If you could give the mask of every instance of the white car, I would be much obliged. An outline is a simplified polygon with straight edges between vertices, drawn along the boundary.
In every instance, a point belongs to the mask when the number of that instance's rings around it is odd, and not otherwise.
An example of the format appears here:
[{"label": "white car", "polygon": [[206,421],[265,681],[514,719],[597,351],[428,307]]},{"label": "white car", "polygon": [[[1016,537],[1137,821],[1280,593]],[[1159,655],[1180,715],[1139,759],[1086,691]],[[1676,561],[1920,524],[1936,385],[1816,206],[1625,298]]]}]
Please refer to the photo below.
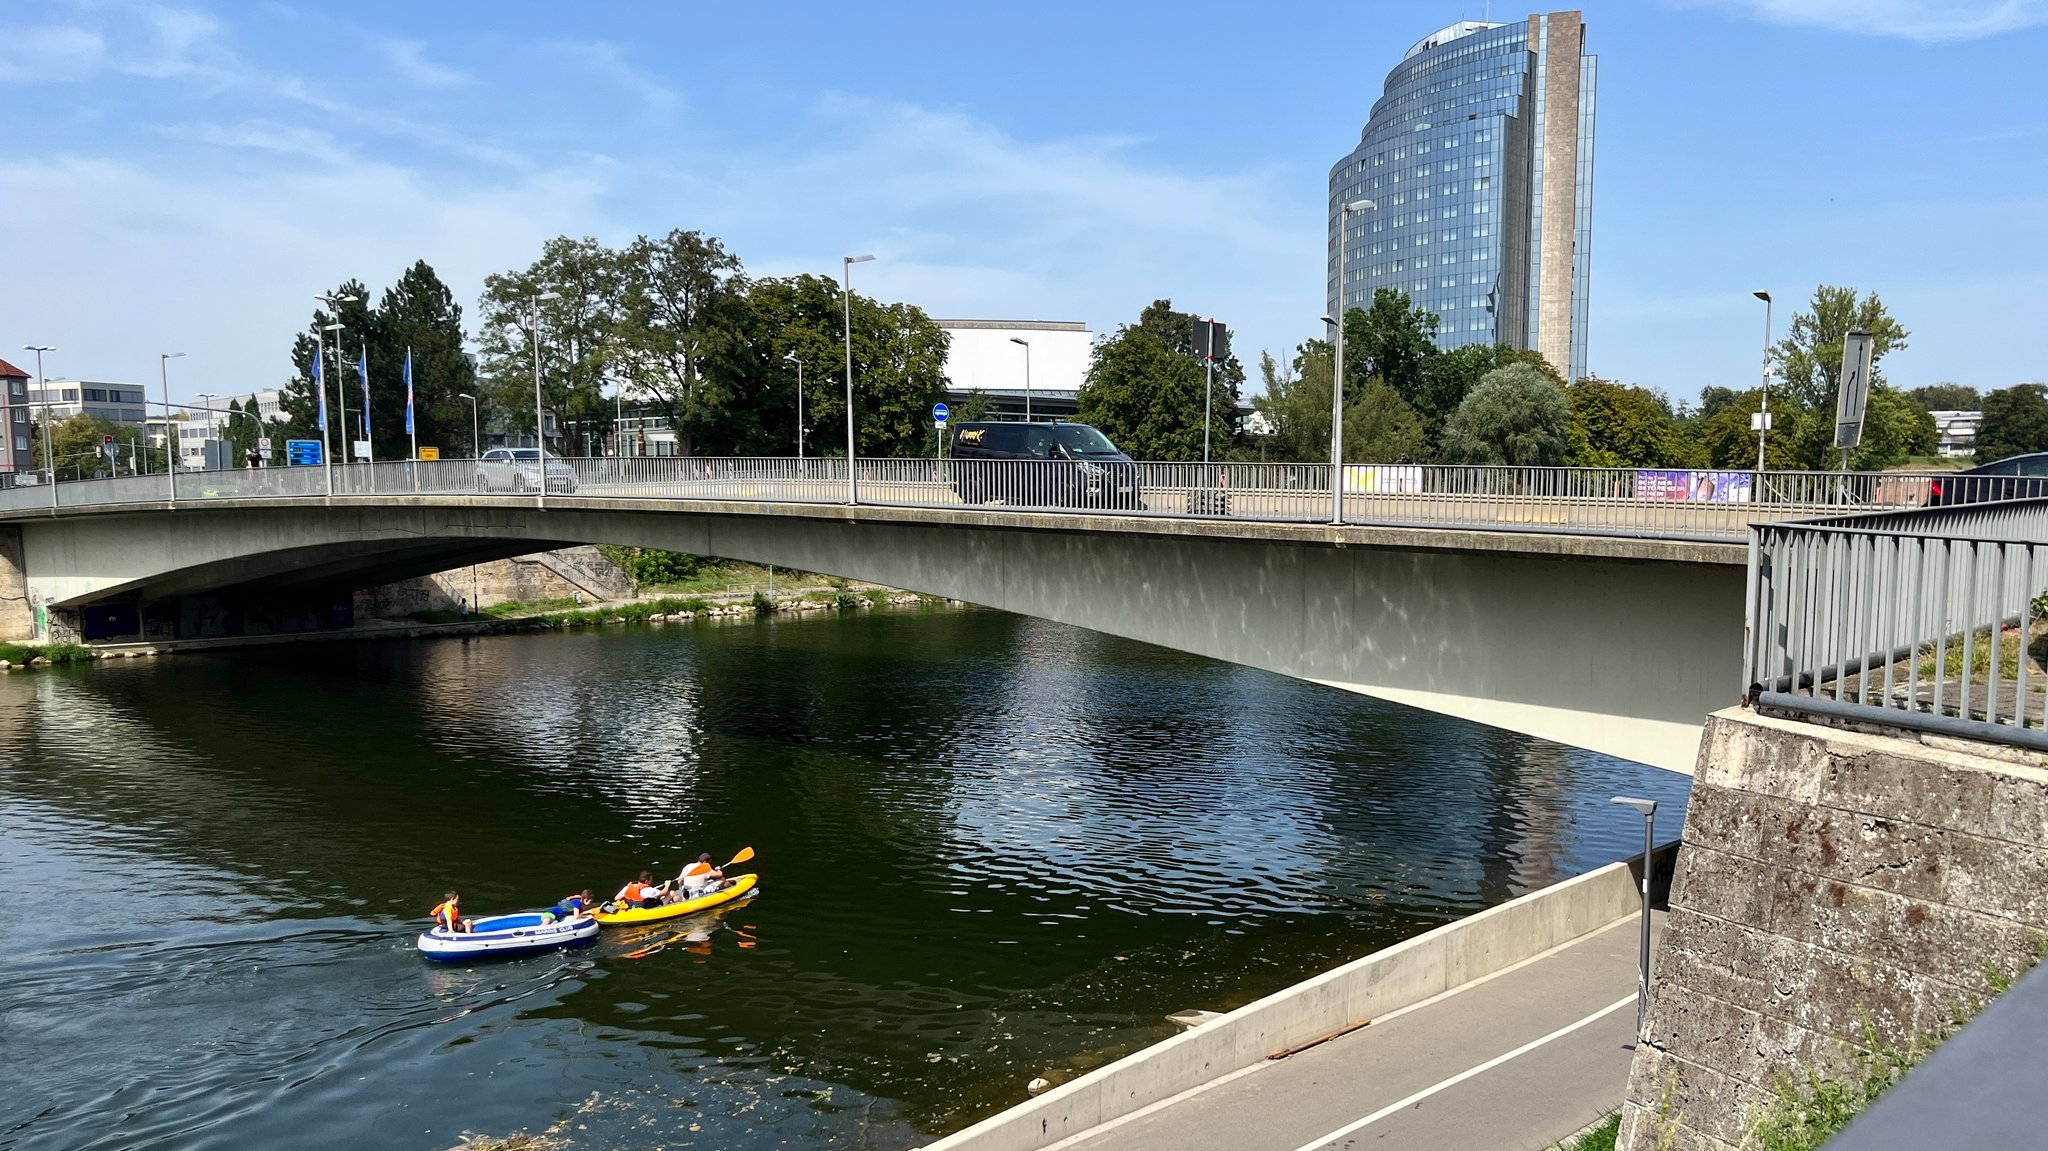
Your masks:
[{"label": "white car", "polygon": [[[538,490],[541,464],[541,450],[533,448],[496,448],[486,451],[477,463],[476,487],[480,492],[509,491],[523,493]],[[577,477],[571,466],[551,452],[545,454],[545,465],[548,491],[568,494],[577,491]]]}]

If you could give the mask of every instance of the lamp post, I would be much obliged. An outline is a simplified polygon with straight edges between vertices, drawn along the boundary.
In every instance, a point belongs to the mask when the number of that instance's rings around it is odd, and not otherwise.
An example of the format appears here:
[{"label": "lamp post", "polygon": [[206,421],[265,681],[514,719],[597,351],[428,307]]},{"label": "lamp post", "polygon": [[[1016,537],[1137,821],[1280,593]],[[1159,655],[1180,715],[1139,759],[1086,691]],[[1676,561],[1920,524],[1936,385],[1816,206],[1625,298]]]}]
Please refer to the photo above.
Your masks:
[{"label": "lamp post", "polygon": [[785,362],[792,364],[796,367],[797,373],[796,404],[797,411],[796,444],[800,476],[805,455],[804,435],[805,431],[804,408],[803,361],[791,350],[784,357]]},{"label": "lamp post", "polygon": [[172,434],[171,406],[168,393],[167,364],[169,359],[185,357],[186,352],[160,353],[160,379],[165,410],[165,437],[167,453],[167,473],[169,498],[168,505],[175,508],[175,479],[177,471],[177,457],[180,453],[179,446],[173,443]]},{"label": "lamp post", "polygon": [[473,439],[473,460],[480,459],[480,424],[478,416],[477,400],[474,395],[466,393],[458,393],[459,397],[468,400],[472,409]]},{"label": "lamp post", "polygon": [[50,425],[51,420],[49,399],[42,358],[44,353],[57,350],[52,346],[25,345],[24,350],[35,352],[37,367],[37,391],[43,395],[43,413],[40,421],[44,463],[50,489],[51,505],[54,509],[58,504],[55,465],[51,442]]},{"label": "lamp post", "polygon": [[1755,291],[1752,295],[1766,303],[1766,319],[1763,350],[1762,389],[1758,414],[1755,421],[1758,439],[1757,472],[1762,473],[1765,468],[1765,438],[1771,422],[1768,407],[1768,390],[1771,371],[1772,297],[1765,291]]},{"label": "lamp post", "polygon": [[529,327],[532,339],[538,476],[537,489],[537,507],[545,508],[545,490],[547,485],[546,456],[540,368],[540,347],[538,337],[540,301],[559,299],[560,293],[545,290],[534,297],[529,308]]},{"label": "lamp post", "polygon": [[[314,297],[326,304],[329,311],[335,315],[337,322],[326,324],[321,327],[321,333],[335,332],[335,372],[337,401],[343,400],[340,382],[340,336],[343,326],[338,320],[339,304],[359,302],[360,297],[352,294],[337,295],[317,292]],[[333,448],[332,437],[328,429],[323,429],[323,455],[329,496],[333,495]],[[345,401],[337,405],[341,438],[345,440],[347,436]],[[324,368],[323,378],[314,382],[316,386],[325,392]],[[341,463],[346,470],[347,460],[345,452]]]},{"label": "lamp post", "polygon": [[850,269],[853,264],[872,261],[874,255],[844,256],[842,266],[843,284],[842,302],[845,331],[847,448],[848,486],[848,505],[858,504],[855,423],[853,404],[853,360],[850,312]]},{"label": "lamp post", "polygon": [[1351,214],[1377,208],[1376,202],[1367,198],[1344,203],[1341,207],[1338,250],[1337,306],[1335,316],[1324,319],[1335,327],[1333,364],[1331,453],[1332,471],[1332,525],[1342,525],[1342,466],[1344,342],[1344,319],[1348,309],[1345,301],[1348,241],[1348,221]]},{"label": "lamp post", "polygon": [[1019,337],[1011,337],[1010,342],[1023,346],[1025,355],[1025,415],[1027,424],[1032,421],[1031,346],[1029,342]]},{"label": "lamp post", "polygon": [[1646,1018],[1650,976],[1651,912],[1650,895],[1655,812],[1658,806],[1655,800],[1621,796],[1611,798],[1612,803],[1627,806],[1639,812],[1644,818],[1644,847],[1642,863],[1637,1037],[1642,1036]]}]

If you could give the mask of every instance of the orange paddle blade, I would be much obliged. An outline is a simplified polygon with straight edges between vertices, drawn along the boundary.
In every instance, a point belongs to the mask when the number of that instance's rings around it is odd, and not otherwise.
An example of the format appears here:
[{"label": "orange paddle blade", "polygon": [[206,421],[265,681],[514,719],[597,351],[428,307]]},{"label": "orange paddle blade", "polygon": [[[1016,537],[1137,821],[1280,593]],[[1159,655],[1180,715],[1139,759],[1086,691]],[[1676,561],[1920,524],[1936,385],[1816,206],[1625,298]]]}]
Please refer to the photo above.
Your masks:
[{"label": "orange paddle blade", "polygon": [[728,867],[751,860],[755,857],[755,850],[749,846],[742,849],[724,866]]}]

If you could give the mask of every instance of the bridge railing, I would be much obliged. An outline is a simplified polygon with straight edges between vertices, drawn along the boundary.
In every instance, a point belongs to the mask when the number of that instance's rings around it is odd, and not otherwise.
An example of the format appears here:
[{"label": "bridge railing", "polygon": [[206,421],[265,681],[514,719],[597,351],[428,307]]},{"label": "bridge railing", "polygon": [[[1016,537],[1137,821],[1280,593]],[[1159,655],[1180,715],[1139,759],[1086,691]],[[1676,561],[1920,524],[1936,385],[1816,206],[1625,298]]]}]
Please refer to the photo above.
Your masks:
[{"label": "bridge railing", "polygon": [[1937,731],[2048,750],[2048,497],[1764,525],[1754,528],[1744,668],[1749,700],[1760,707]]},{"label": "bridge railing", "polygon": [[[1719,541],[1743,540],[1753,524],[1857,511],[1883,511],[1919,506],[1952,477],[1929,473],[1812,473],[1682,469],[1565,468],[1360,464],[1342,469],[1341,519],[1346,523],[1496,530],[1530,530]],[[1027,510],[1326,524],[1336,516],[1328,464],[1245,462],[1212,463],[864,458],[857,461],[858,500],[865,504],[923,507],[991,506]],[[478,492],[534,496],[541,472],[533,463],[443,460],[337,464],[332,468],[241,469],[68,482],[50,487],[0,488],[0,512],[64,506],[157,502],[174,496],[181,503],[212,499],[329,496],[337,499]],[[844,458],[732,457],[602,457],[552,460],[546,465],[548,494],[673,501],[694,499],[778,503],[844,503],[850,494]]]}]

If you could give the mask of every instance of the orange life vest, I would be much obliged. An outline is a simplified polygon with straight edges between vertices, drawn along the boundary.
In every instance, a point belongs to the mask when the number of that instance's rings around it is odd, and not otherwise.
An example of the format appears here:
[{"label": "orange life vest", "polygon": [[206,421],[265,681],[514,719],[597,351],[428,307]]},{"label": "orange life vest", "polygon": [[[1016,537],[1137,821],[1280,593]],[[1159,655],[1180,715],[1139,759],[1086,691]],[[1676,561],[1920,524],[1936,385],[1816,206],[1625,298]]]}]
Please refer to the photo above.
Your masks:
[{"label": "orange life vest", "polygon": [[460,917],[459,909],[456,903],[451,901],[444,901],[435,907],[430,915],[438,925],[453,930],[459,925]]}]

